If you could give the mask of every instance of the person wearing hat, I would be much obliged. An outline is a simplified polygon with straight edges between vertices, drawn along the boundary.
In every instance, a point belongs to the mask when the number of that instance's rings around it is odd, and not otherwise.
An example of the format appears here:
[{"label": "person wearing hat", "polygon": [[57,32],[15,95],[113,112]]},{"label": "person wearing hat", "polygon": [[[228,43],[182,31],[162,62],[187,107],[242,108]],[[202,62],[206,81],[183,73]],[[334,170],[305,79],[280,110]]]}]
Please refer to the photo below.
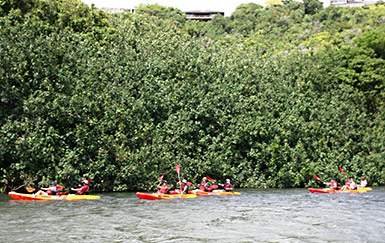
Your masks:
[{"label": "person wearing hat", "polygon": [[209,191],[209,185],[206,177],[203,177],[200,186],[199,184],[200,190],[205,191]]},{"label": "person wearing hat", "polygon": [[168,194],[169,190],[169,187],[167,183],[167,180],[162,180],[157,187],[159,190],[158,189],[157,193],[164,194]]},{"label": "person wearing hat", "polygon": [[359,188],[363,188],[366,187],[368,183],[365,177],[362,177],[362,179],[359,186],[361,187]]},{"label": "person wearing hat", "polygon": [[178,190],[180,194],[188,194],[189,192],[189,185],[186,179],[183,179],[181,183],[179,182],[177,182],[178,186],[179,184],[181,188],[181,190]]},{"label": "person wearing hat", "polygon": [[82,186],[79,188],[71,188],[71,190],[76,192],[75,195],[83,195],[88,194],[89,189],[89,185],[87,184],[89,184],[88,180],[84,180],[83,182],[83,186]]},{"label": "person wearing hat", "polygon": [[58,189],[57,185],[55,181],[52,181],[51,183],[51,187],[47,188],[40,188],[40,190],[36,193],[33,195],[56,195],[58,191]]},{"label": "person wearing hat", "polygon": [[226,179],[226,183],[224,184],[217,184],[221,186],[222,186],[225,191],[231,191],[233,190],[233,186],[230,182],[230,179]]}]

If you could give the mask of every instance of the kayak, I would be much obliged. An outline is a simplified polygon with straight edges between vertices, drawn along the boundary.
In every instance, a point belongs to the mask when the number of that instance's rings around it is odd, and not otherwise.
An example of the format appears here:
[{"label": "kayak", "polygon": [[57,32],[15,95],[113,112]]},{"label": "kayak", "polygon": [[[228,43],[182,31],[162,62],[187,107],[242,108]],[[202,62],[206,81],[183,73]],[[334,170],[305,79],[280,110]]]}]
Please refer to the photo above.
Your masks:
[{"label": "kayak", "polygon": [[195,198],[198,196],[194,194],[163,194],[151,193],[147,193],[137,192],[136,195],[141,199],[150,200],[154,200],[165,199],[172,200],[180,198],[186,199]]},{"label": "kayak", "polygon": [[242,194],[238,192],[233,192],[221,190],[213,190],[212,192],[208,192],[200,190],[193,190],[195,191],[191,191],[198,196],[225,196],[234,195],[238,195]]},{"label": "kayak", "polygon": [[328,188],[308,188],[308,190],[312,193],[363,193],[367,192],[367,190],[363,188],[362,189],[354,190],[335,190]]},{"label": "kayak", "polygon": [[226,196],[235,195],[239,195],[242,193],[238,192],[227,191],[221,190],[213,190],[213,192],[219,194],[219,196]]},{"label": "kayak", "polygon": [[100,196],[90,195],[71,195],[73,194],[67,195],[63,195],[59,196],[55,195],[40,195],[28,194],[13,192],[9,192],[8,196],[10,196],[16,200],[91,200],[100,199]]},{"label": "kayak", "polygon": [[210,192],[204,191],[197,189],[199,190],[193,190],[192,193],[196,195],[201,197],[208,196],[219,196],[219,193],[214,192]]}]

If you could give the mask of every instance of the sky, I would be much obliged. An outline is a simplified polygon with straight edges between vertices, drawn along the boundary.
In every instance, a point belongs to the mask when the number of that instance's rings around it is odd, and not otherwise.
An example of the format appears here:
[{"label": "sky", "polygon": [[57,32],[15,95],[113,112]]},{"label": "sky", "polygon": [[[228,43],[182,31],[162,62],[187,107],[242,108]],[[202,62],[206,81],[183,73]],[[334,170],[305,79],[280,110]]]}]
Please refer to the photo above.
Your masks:
[{"label": "sky", "polygon": [[231,16],[231,15],[239,5],[252,2],[257,4],[264,5],[265,0],[83,0],[81,1],[89,5],[94,4],[98,8],[124,8],[131,9],[136,7],[142,4],[158,4],[164,6],[177,8],[184,12],[189,11],[199,10],[203,10],[220,11],[225,13],[225,16]]}]

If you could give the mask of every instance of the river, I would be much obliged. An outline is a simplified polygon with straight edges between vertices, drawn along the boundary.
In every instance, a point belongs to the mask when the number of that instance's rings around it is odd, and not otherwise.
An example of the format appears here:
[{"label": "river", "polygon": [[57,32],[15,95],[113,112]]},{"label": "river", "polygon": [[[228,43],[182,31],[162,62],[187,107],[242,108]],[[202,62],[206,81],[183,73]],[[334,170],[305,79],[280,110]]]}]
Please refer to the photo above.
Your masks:
[{"label": "river", "polygon": [[261,190],[240,190],[241,196],[201,197],[196,199],[147,201],[138,199],[135,193],[111,193],[99,194],[102,200],[88,201],[15,201],[5,193],[0,195],[1,216],[0,223],[0,242],[215,242],[219,243],[226,242],[385,242],[385,187],[378,187],[366,193],[358,194],[312,194],[307,189]]}]

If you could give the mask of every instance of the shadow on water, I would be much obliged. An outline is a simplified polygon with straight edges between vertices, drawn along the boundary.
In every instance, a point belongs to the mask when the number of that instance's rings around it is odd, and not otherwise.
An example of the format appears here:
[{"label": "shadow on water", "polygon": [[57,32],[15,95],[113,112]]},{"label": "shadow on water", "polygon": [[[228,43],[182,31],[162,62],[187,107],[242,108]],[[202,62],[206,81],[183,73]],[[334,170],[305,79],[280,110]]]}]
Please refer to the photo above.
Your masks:
[{"label": "shadow on water", "polygon": [[227,242],[385,242],[385,187],[378,187],[367,193],[359,194],[313,194],[305,189],[267,190],[241,190],[242,194],[238,196],[204,197],[189,199],[147,201],[138,199],[135,193],[109,193],[101,194],[101,200],[93,201],[14,201],[7,195],[0,195],[0,203],[2,211],[0,223],[0,236],[8,242],[61,242],[65,241],[88,242]]}]

